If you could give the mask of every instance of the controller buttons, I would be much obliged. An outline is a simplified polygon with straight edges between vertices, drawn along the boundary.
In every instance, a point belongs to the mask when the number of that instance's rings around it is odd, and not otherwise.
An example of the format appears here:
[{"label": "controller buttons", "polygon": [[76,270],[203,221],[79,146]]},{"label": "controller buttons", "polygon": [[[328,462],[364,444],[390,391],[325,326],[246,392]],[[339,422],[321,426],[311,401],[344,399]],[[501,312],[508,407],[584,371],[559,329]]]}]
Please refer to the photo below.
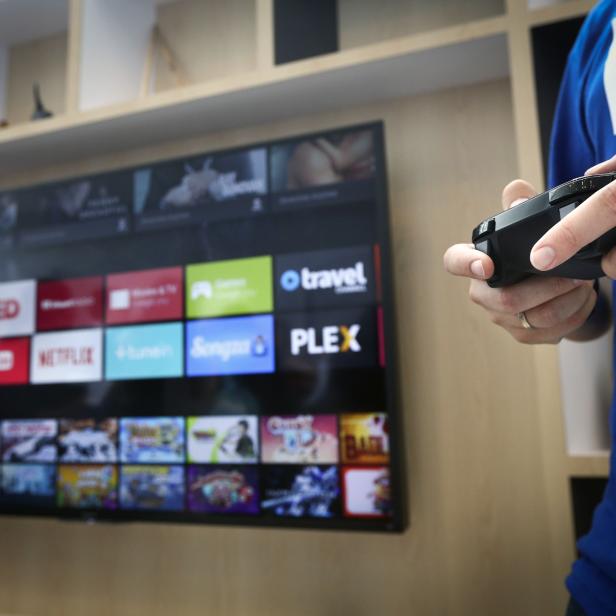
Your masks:
[{"label": "controller buttons", "polygon": [[495,228],[495,222],[494,218],[489,218],[491,219],[487,219],[480,223],[473,233],[473,241],[487,234],[494,232]]}]

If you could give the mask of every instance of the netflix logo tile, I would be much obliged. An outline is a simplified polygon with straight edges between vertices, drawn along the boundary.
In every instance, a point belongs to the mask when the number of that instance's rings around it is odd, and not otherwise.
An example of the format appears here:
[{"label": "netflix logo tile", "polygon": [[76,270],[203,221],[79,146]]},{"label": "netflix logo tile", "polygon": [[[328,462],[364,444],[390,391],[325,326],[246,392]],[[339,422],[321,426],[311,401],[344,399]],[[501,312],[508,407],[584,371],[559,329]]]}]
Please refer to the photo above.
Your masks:
[{"label": "netflix logo tile", "polygon": [[9,282],[0,284],[0,338],[7,337],[15,337],[29,335],[34,332],[35,318],[35,305],[36,283],[32,280],[27,281]]},{"label": "netflix logo tile", "polygon": [[37,296],[37,331],[43,331],[69,329],[98,326],[102,324],[103,304],[103,277],[89,277],[83,278],[52,281],[39,283]]},{"label": "netflix logo tile", "polygon": [[183,313],[183,271],[181,267],[175,267],[109,275],[107,278],[106,319],[107,324],[125,324],[182,319]]},{"label": "netflix logo tile", "polygon": [[38,334],[33,337],[31,359],[31,382],[37,384],[86,382],[102,380],[102,329],[95,329],[77,330],[66,332]]},{"label": "netflix logo tile", "polygon": [[21,339],[0,340],[0,385],[8,385],[27,384],[29,379],[29,360],[30,338],[19,338]]}]

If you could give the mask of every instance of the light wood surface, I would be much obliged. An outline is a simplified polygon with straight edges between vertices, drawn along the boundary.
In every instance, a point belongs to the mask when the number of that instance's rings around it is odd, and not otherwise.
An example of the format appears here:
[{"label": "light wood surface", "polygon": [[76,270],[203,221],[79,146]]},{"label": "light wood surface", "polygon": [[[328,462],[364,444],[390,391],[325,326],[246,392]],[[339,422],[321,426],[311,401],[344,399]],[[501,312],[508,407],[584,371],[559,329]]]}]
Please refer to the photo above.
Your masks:
[{"label": "light wood surface", "polygon": [[[256,58],[257,47],[255,21],[256,16],[255,0],[215,0],[207,2],[200,0],[178,0],[158,6],[157,22],[161,32],[175,55],[182,70],[190,83],[197,83],[231,75],[240,75],[255,69],[257,65]],[[170,72],[168,66],[159,59],[156,65],[155,90],[161,91],[177,87],[176,77]]]},{"label": "light wood surface", "polygon": [[514,132],[509,82],[504,81],[218,134],[69,165],[55,173],[79,173],[192,151],[218,148],[361,121],[385,119],[399,334],[399,354],[412,526],[404,535],[392,535],[145,525],[89,526],[45,520],[0,519],[0,609],[30,616],[217,614],[244,616],[372,614],[542,616],[562,613],[565,600],[562,578],[573,550],[569,537],[560,537],[570,554],[556,554],[548,531],[551,523],[543,455],[537,379],[532,350],[516,344],[490,324],[467,298],[466,282],[449,278],[442,270],[442,253],[451,242],[464,241],[477,221],[499,207],[501,186],[517,173],[513,144]]},{"label": "light wood surface", "polygon": [[568,458],[568,472],[571,477],[588,477],[607,478],[609,474],[610,462],[610,455],[609,451],[598,451],[594,453],[586,455],[570,455]]},{"label": "light wood surface", "polygon": [[338,0],[339,42],[342,50],[406,36],[412,34],[423,33],[449,26],[479,20],[504,14],[504,0],[474,0],[470,2],[461,2],[457,0],[432,0],[428,2],[421,0],[381,0],[377,2],[370,0]]},{"label": "light wood surface", "polygon": [[12,46],[9,51],[9,64],[6,108],[8,121],[12,125],[28,122],[34,109],[32,90],[33,83],[38,82],[40,86],[44,105],[55,114],[61,115],[65,111],[66,86],[67,38],[65,33]]}]

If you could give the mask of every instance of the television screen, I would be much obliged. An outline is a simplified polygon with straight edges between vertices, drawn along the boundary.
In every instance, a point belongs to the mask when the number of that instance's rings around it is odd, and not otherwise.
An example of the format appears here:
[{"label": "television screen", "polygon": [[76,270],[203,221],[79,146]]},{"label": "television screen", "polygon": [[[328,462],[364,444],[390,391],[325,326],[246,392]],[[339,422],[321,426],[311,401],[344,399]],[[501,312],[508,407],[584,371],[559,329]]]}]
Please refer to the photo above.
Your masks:
[{"label": "television screen", "polygon": [[382,123],[373,123],[104,173],[0,192],[0,513],[93,519],[156,521],[369,530],[402,530],[406,522],[400,409],[398,405],[386,174]]}]

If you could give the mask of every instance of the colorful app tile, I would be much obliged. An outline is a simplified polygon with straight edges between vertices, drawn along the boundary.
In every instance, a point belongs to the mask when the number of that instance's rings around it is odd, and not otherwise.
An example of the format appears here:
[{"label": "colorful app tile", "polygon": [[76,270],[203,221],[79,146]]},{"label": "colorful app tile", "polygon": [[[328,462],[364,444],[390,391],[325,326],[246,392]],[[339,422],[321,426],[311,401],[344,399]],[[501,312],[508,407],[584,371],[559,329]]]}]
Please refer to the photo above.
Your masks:
[{"label": "colorful app tile", "polygon": [[90,419],[68,419],[60,420],[58,440],[58,461],[63,462],[100,463],[113,463],[118,461],[117,448],[118,421],[114,418],[98,419],[88,418]]},{"label": "colorful app tile", "polygon": [[222,514],[244,514],[253,515],[259,513],[259,497],[258,474],[256,467],[245,466],[189,465],[188,470],[188,507],[191,512]]},{"label": "colorful app tile", "polygon": [[35,308],[36,282],[32,280],[0,283],[0,338],[32,335],[35,329]]},{"label": "colorful app tile", "polygon": [[16,339],[0,339],[0,385],[10,385],[27,384],[29,380],[30,346],[30,338],[18,338]]},{"label": "colorful app tile", "polygon": [[283,310],[307,310],[324,307],[343,307],[374,303],[375,299],[375,279],[372,246],[362,246],[360,247],[284,255],[275,257],[276,308]]},{"label": "colorful app tile", "polygon": [[275,353],[273,317],[269,314],[260,316],[214,319],[188,322],[186,334],[186,371],[188,376],[208,376],[242,374],[270,373],[275,371]]},{"label": "colorful app tile", "polygon": [[57,506],[71,508],[113,509],[117,508],[117,467],[113,465],[59,465],[58,470],[57,497]]},{"label": "colorful app tile", "polygon": [[270,416],[261,418],[261,458],[264,463],[313,464],[338,462],[338,440],[337,419],[335,415],[297,415],[293,416]]},{"label": "colorful app tile", "polygon": [[56,485],[56,466],[49,464],[3,464],[0,470],[1,477],[0,492],[0,502],[11,505],[30,506],[51,506],[55,505]]},{"label": "colorful app tile", "polygon": [[341,459],[343,463],[360,464],[385,464],[389,462],[389,423],[386,413],[356,413],[354,414],[343,414],[340,418]]},{"label": "colorful app tile", "polygon": [[336,466],[264,466],[262,471],[264,475],[261,508],[263,512],[276,516],[287,517],[298,517],[331,518],[339,515],[340,507],[340,493],[338,475],[338,470]]},{"label": "colorful app tile", "polygon": [[105,357],[105,375],[107,380],[144,379],[179,377],[183,375],[183,323],[167,323],[163,324],[109,328],[105,331],[106,352]]},{"label": "colorful app tile", "polygon": [[120,480],[120,508],[134,510],[179,511],[184,509],[185,492],[184,473],[184,466],[138,465],[132,466],[122,466]]},{"label": "colorful app tile", "polygon": [[385,467],[364,468],[345,467],[342,469],[343,481],[344,507],[344,515],[350,517],[387,517],[391,515],[392,509],[389,468]]},{"label": "colorful app tile", "polygon": [[52,383],[87,382],[102,380],[102,329],[87,329],[64,332],[37,334],[32,338],[31,369],[31,382],[35,384]]},{"label": "colorful app tile", "polygon": [[37,293],[37,331],[43,331],[92,327],[102,325],[103,305],[103,277],[89,277],[84,278],[39,282]]},{"label": "colorful app tile", "polygon": [[190,265],[186,269],[186,299],[187,317],[192,319],[196,318],[273,312],[272,260],[271,256],[249,258]]},{"label": "colorful app tile", "polygon": [[184,418],[179,417],[120,418],[120,462],[132,464],[151,463],[185,463],[185,447]]},{"label": "colorful app tile", "polygon": [[222,416],[192,417],[187,419],[187,449],[189,462],[199,462],[217,464],[230,463],[255,464],[258,460],[258,420],[256,416],[246,415]]},{"label": "colorful app tile", "polygon": [[7,462],[55,462],[57,458],[56,438],[57,434],[57,421],[52,419],[35,419],[31,420],[3,420],[0,427],[1,433],[1,439],[2,461]]},{"label": "colorful app tile", "polygon": [[107,279],[106,304],[106,322],[113,325],[144,322],[178,320],[182,319],[184,310],[183,271],[182,267],[175,267],[108,275]]},{"label": "colorful app tile", "polygon": [[378,365],[378,355],[375,311],[373,307],[366,307],[308,313],[293,313],[277,315],[277,355],[280,367],[285,370],[304,371],[313,371],[317,369],[325,369],[371,367]]}]

